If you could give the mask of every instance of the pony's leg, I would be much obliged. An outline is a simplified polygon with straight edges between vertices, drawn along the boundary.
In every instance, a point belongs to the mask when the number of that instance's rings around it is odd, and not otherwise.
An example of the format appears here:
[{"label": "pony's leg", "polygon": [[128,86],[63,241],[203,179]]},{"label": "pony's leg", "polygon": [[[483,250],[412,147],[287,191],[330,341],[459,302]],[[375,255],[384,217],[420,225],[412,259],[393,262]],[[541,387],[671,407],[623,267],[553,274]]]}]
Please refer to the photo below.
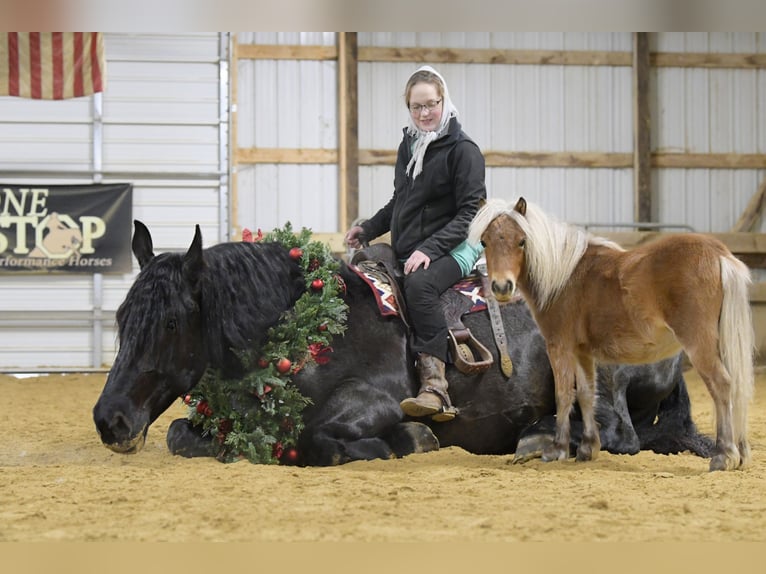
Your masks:
[{"label": "pony's leg", "polygon": [[545,462],[568,459],[570,450],[570,415],[573,407],[575,396],[575,361],[570,353],[562,350],[556,345],[548,344],[548,352],[554,376],[556,404],[556,431],[553,442],[543,449],[542,458]]},{"label": "pony's leg", "polygon": [[596,399],[595,386],[595,362],[590,358],[580,358],[576,372],[576,394],[583,420],[583,437],[577,448],[576,461],[589,461],[597,457],[601,447],[599,431],[595,416],[595,403]]},{"label": "pony's leg", "polygon": [[731,380],[717,354],[717,349],[708,349],[704,352],[696,349],[687,349],[687,353],[692,364],[703,380],[714,402],[716,427],[715,454],[710,461],[710,470],[731,470],[739,467],[741,463],[740,451],[734,441],[731,394]]}]

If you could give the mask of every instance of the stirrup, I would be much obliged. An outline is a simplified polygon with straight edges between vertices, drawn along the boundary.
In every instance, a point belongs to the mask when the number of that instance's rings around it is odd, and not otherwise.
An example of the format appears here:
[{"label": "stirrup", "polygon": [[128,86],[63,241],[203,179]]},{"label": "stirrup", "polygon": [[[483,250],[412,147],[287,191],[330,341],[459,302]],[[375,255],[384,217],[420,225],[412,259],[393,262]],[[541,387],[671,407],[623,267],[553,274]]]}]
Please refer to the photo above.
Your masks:
[{"label": "stirrup", "polygon": [[453,420],[459,413],[459,409],[453,406],[449,397],[445,392],[432,386],[428,386],[423,389],[423,391],[435,394],[441,399],[442,403],[441,410],[431,416],[431,419],[436,422],[447,422]]},{"label": "stirrup", "polygon": [[448,329],[450,351],[456,368],[461,372],[468,375],[474,375],[485,371],[493,364],[493,359],[490,351],[473,336],[469,329]]}]

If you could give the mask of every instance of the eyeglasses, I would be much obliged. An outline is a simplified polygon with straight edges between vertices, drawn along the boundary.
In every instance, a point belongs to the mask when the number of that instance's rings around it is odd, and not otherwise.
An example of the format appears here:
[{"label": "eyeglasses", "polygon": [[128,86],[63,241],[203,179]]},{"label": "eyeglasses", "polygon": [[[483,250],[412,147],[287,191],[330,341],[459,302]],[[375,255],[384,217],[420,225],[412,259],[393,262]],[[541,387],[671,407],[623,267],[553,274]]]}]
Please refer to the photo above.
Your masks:
[{"label": "eyeglasses", "polygon": [[429,112],[435,109],[442,102],[442,98],[438,100],[433,100],[429,101],[424,104],[418,104],[416,103],[410,104],[409,109],[412,115],[418,115],[422,112],[423,108]]}]

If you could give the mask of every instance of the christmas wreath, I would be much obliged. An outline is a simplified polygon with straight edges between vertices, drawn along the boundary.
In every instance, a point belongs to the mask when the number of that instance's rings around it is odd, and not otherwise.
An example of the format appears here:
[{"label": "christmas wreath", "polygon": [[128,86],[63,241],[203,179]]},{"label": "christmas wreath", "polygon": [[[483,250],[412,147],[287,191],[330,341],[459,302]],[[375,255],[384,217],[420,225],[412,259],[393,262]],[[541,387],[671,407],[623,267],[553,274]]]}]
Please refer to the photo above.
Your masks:
[{"label": "christmas wreath", "polygon": [[306,290],[291,309],[284,312],[279,322],[269,330],[266,343],[258,350],[241,350],[237,353],[245,368],[245,377],[236,380],[224,379],[218,370],[209,369],[190,393],[182,399],[188,408],[187,416],[193,425],[202,427],[203,433],[215,436],[218,460],[229,462],[245,459],[253,463],[270,464],[296,461],[299,455],[296,449],[297,440],[303,428],[302,411],[310,402],[291,381],[291,376],[311,362],[323,364],[329,361],[332,350],[330,343],[333,336],[344,333],[348,307],[340,296],[346,287],[338,274],[339,262],[333,258],[328,246],[311,239],[311,231],[305,228],[299,233],[294,233],[289,221],[283,229],[276,229],[265,235],[259,229],[255,238],[247,228],[243,232],[243,241],[281,242],[289,251],[289,256],[301,264],[306,282]]}]

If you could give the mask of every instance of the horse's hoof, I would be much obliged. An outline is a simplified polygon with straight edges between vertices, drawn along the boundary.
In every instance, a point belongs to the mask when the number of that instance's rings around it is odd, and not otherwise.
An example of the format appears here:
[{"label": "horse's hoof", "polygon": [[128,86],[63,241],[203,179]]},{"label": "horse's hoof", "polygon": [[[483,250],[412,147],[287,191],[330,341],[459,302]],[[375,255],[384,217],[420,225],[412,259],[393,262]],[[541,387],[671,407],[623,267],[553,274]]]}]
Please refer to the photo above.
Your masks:
[{"label": "horse's hoof", "polygon": [[536,434],[522,437],[518,443],[514,455],[513,464],[519,464],[527,462],[530,460],[542,458],[543,450],[552,446],[553,442],[553,436],[546,434]]},{"label": "horse's hoof", "polygon": [[564,449],[554,445],[552,445],[544,449],[543,450],[541,458],[544,462],[563,461],[568,459],[568,453],[567,449]]}]

